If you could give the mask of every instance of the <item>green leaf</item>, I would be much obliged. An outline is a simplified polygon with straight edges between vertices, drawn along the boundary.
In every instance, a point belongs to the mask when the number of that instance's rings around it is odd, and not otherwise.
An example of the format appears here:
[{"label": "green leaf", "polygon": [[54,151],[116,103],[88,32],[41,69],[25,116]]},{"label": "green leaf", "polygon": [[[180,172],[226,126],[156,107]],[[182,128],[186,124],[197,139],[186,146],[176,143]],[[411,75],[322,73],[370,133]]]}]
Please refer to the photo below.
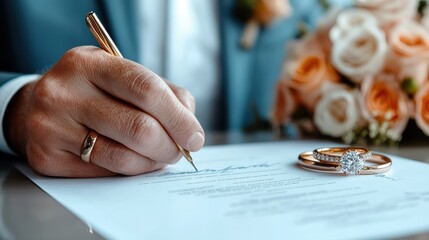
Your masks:
[{"label": "green leaf", "polygon": [[415,79],[411,77],[408,77],[404,79],[401,85],[402,89],[409,95],[411,95],[411,96],[415,94],[419,88],[419,84]]}]

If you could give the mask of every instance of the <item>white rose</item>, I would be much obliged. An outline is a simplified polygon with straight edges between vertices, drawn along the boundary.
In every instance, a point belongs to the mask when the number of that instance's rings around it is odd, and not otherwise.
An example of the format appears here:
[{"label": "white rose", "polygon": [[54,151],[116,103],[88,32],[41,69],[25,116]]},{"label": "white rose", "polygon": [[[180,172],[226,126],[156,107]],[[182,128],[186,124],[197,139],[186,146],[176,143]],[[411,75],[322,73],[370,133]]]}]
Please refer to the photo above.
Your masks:
[{"label": "white rose", "polygon": [[408,19],[412,19],[416,14],[418,3],[419,0],[355,0],[356,6],[364,8],[372,13],[378,20],[380,26],[384,27],[388,27],[400,21]]},{"label": "white rose", "polygon": [[346,10],[340,13],[337,18],[335,26],[329,31],[329,36],[332,42],[339,40],[341,41],[344,36],[346,36],[349,31],[354,28],[365,25],[366,26],[373,26],[377,25],[377,20],[370,12],[363,9],[354,8],[352,9]]},{"label": "white rose", "polygon": [[363,25],[351,29],[340,41],[336,41],[333,43],[332,54],[332,61],[337,70],[355,82],[360,83],[364,77],[376,74],[383,68],[387,51],[387,45],[384,32],[376,26],[367,25]]},{"label": "white rose", "polygon": [[334,91],[326,92],[316,106],[314,114],[314,121],[319,130],[324,134],[334,137],[340,137],[351,131],[358,122],[360,118],[360,114],[359,106],[356,101],[354,95],[349,91],[345,89],[341,88],[336,88]]}]

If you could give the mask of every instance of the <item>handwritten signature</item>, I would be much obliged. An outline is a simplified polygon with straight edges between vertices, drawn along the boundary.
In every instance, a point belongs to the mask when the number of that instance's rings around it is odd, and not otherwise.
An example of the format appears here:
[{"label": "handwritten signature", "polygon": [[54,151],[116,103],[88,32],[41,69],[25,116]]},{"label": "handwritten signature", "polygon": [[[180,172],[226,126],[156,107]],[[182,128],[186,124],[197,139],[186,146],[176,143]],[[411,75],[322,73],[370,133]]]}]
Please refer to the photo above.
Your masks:
[{"label": "handwritten signature", "polygon": [[242,170],[260,168],[268,168],[274,165],[279,164],[277,163],[272,164],[264,163],[260,163],[262,164],[257,164],[245,166],[230,166],[220,169],[202,169],[197,172],[193,171],[177,172],[171,172],[169,171],[155,175],[155,176],[159,177],[160,176],[174,176],[181,175],[209,173],[225,173],[230,172],[236,170]]},{"label": "handwritten signature", "polygon": [[388,179],[394,181],[395,181],[395,179],[391,177],[389,177],[384,174],[377,174],[373,176],[376,177]]}]

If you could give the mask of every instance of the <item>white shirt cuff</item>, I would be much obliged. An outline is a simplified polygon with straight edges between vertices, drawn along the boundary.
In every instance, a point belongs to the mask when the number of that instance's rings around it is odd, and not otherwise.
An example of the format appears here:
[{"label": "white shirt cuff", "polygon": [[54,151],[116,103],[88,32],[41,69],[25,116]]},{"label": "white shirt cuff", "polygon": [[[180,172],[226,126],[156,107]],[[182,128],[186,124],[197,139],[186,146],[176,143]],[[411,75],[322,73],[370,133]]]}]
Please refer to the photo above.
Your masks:
[{"label": "white shirt cuff", "polygon": [[4,134],[3,129],[3,122],[6,109],[13,96],[25,85],[28,83],[39,79],[40,75],[35,74],[31,75],[26,75],[18,77],[7,82],[0,87],[0,124],[1,122],[0,129],[0,151],[6,153],[16,155],[10,148],[7,144]]}]

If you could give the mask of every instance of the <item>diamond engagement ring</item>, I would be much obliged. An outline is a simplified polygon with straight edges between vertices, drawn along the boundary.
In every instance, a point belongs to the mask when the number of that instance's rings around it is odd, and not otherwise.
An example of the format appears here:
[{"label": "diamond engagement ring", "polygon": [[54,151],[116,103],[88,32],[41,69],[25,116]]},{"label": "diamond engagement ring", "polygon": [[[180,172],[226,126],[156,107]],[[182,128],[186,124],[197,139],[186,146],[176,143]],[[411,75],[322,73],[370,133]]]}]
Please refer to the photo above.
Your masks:
[{"label": "diamond engagement ring", "polygon": [[[384,155],[373,153],[368,159],[364,159],[357,149],[350,149],[345,151],[337,162],[321,160],[314,158],[314,152],[305,152],[300,154],[299,157],[298,165],[304,169],[312,171],[328,173],[343,173],[347,175],[360,175],[375,174],[384,173],[390,171],[392,164],[391,159]],[[370,162],[372,165],[365,165],[365,162]]]},{"label": "diamond engagement ring", "polygon": [[318,148],[314,150],[313,151],[313,158],[323,163],[328,163],[339,164],[342,162],[352,158],[358,158],[364,162],[368,159],[370,159],[372,155],[371,151],[365,148],[355,147],[337,147],[333,148]]}]

